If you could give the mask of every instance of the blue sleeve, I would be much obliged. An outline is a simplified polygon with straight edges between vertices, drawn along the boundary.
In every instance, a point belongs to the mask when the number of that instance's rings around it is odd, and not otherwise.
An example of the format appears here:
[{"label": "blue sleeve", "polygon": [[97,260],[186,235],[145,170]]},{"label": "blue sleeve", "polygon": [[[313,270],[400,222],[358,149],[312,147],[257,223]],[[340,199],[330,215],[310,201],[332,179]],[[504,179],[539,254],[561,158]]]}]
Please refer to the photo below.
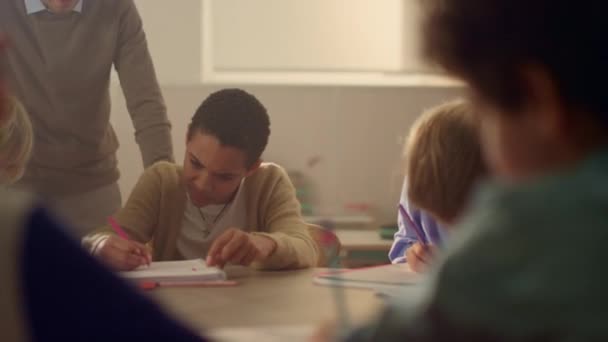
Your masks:
[{"label": "blue sleeve", "polygon": [[[402,190],[400,202],[403,206],[410,217],[423,231],[427,240],[432,244],[441,245],[441,241],[442,229],[431,216],[411,204],[407,196],[407,180],[405,180]],[[400,263],[407,262],[405,255],[405,251],[412,245],[419,241],[415,231],[408,223],[404,221],[398,210],[398,225],[399,229],[394,236],[394,241],[389,253],[389,258],[392,263]]]},{"label": "blue sleeve", "polygon": [[158,340],[171,341],[203,341],[203,339],[174,321],[164,314],[158,306],[145,298],[134,289],[106,269],[82,249],[76,241],[71,240],[43,209],[35,209],[30,217],[25,233],[22,261],[24,296],[32,341],[154,341]]},{"label": "blue sleeve", "polygon": [[[399,230],[395,233],[393,244],[389,252],[389,258],[392,263],[401,263],[406,262],[405,251],[418,240],[418,239],[413,229],[403,219],[398,210],[397,211],[397,219]],[[420,219],[420,213],[410,205],[407,196],[407,179],[404,183],[401,194],[399,204],[403,205],[410,216],[413,220]],[[422,224],[418,220],[417,224]]]}]

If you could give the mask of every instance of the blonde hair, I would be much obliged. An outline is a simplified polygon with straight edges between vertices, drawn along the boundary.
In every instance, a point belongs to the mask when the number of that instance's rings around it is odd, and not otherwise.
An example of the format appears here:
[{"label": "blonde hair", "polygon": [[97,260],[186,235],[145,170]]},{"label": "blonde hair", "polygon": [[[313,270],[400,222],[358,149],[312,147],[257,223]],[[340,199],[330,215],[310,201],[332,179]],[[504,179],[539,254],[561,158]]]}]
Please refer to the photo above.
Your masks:
[{"label": "blonde hair", "polygon": [[486,172],[486,168],[482,158],[478,126],[473,110],[467,102],[459,99],[435,107],[425,112],[413,125],[409,133],[404,150],[405,156],[408,187],[408,199],[419,208],[428,212],[440,221],[449,223],[454,221],[462,212],[468,201],[475,184]]},{"label": "blonde hair", "polygon": [[13,183],[21,178],[27,163],[31,155],[33,144],[33,132],[31,122],[28,114],[21,103],[15,97],[9,97],[6,102],[6,109],[7,117],[0,128],[0,184],[7,184]]}]

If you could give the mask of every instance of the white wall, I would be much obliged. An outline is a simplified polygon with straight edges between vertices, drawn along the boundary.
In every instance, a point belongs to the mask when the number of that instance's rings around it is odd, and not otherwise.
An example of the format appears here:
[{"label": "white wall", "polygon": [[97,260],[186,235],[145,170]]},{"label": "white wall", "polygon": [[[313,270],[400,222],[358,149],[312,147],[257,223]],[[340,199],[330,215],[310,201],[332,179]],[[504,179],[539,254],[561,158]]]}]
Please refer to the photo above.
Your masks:
[{"label": "white wall", "polygon": [[149,47],[155,63],[158,78],[165,84],[192,84],[200,82],[202,53],[201,52],[201,0],[179,0],[177,6],[175,1],[155,0],[135,0],[139,12],[143,20]]},{"label": "white wall", "polygon": [[[374,207],[381,221],[389,222],[395,219],[395,209],[401,184],[401,139],[412,122],[419,114],[421,110],[457,95],[457,89],[425,88],[324,87],[257,86],[244,88],[257,96],[268,108],[271,118],[271,136],[265,159],[278,163],[289,169],[300,169],[310,176],[319,190],[320,210],[327,212],[339,212],[347,202],[368,202]],[[112,120],[121,144],[118,156],[122,175],[120,183],[124,195],[129,193],[142,170],[138,147],[134,142],[132,126],[119,88],[115,87],[113,91],[113,105]],[[183,158],[185,130],[191,116],[202,100],[217,87],[203,86],[164,86],[163,90],[173,127],[173,137],[177,159],[181,162]],[[306,166],[308,159],[317,155],[323,159],[312,170]]]},{"label": "white wall", "polygon": [[180,0],[179,4],[163,0],[134,0],[142,17],[159,79],[165,84],[198,84],[203,79],[209,82],[223,82],[255,84],[295,84],[364,85],[377,84],[386,85],[421,84],[449,84],[454,82],[438,76],[434,70],[420,60],[418,41],[419,6],[417,0],[386,0],[376,3],[366,0],[237,0]]},{"label": "white wall", "polygon": [[[373,4],[368,0],[213,0],[209,9],[212,11],[212,23],[203,23],[212,30],[213,59],[217,69],[233,71],[237,70],[298,71],[374,71],[397,72],[408,68],[411,61],[402,58],[402,45],[406,43],[403,32],[404,0],[384,0]],[[410,0],[405,0],[405,3],[416,3]]]}]

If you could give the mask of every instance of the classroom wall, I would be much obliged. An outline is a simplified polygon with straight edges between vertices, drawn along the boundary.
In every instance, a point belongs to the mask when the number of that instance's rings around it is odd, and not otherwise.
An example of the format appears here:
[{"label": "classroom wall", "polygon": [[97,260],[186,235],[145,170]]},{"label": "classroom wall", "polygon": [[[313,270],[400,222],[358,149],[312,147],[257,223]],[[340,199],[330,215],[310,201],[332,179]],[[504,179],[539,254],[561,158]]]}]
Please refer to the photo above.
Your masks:
[{"label": "classroom wall", "polygon": [[[341,213],[346,203],[359,202],[371,204],[380,222],[390,222],[395,220],[395,209],[402,180],[401,153],[402,139],[409,126],[423,109],[458,95],[459,90],[452,88],[417,88],[353,87],[248,86],[244,88],[257,96],[266,106],[270,114],[272,131],[268,148],[264,156],[265,160],[279,163],[286,168],[299,170],[309,177],[317,190],[318,211],[322,213]],[[141,160],[138,148],[134,141],[133,130],[120,88],[116,84],[112,90],[113,98],[112,121],[121,144],[118,156],[121,175],[120,186],[125,199],[142,171]],[[168,85],[162,87],[173,126],[173,140],[177,159],[181,163],[183,159],[186,127],[195,109],[208,94],[219,88],[202,85]],[[308,162],[315,157],[320,160],[312,167],[308,167]]]},{"label": "classroom wall", "polygon": [[[316,212],[322,214],[341,214],[346,203],[369,203],[381,222],[395,220],[397,202],[402,181],[401,152],[402,138],[410,125],[423,109],[455,96],[461,90],[454,88],[327,86],[296,86],[268,85],[243,87],[257,96],[267,106],[272,122],[272,132],[265,160],[279,163],[288,169],[300,169],[310,180],[316,193]],[[173,124],[173,137],[176,156],[180,164],[183,159],[186,126],[198,105],[207,95],[219,87],[201,84],[201,69],[204,62],[201,49],[204,27],[202,20],[203,8],[201,0],[180,0],[180,6],[161,0],[135,0],[143,19],[150,50],[168,107],[170,120]],[[121,143],[118,155],[122,176],[120,183],[124,198],[130,192],[142,170],[140,153],[133,137],[133,130],[116,77],[113,75],[113,110],[111,119]],[[404,47],[412,45],[414,32],[404,22]],[[320,160],[312,167],[308,166],[310,159]],[[412,50],[401,57],[412,59]],[[270,6],[270,1],[260,1],[261,5]],[[412,10],[406,6],[407,14]]]}]

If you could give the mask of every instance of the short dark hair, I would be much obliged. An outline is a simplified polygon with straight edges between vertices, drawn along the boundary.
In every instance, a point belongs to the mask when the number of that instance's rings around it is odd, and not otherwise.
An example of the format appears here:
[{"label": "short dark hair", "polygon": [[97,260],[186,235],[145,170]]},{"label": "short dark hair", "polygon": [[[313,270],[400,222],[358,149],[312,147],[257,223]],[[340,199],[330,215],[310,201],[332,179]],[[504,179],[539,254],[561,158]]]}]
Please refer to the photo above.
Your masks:
[{"label": "short dark hair", "polygon": [[605,93],[605,85],[608,78],[608,28],[605,17],[605,0],[582,0],[574,2],[570,0],[421,0],[425,10],[423,29],[425,54],[450,72],[462,78],[486,99],[504,109],[517,109],[527,101],[527,90],[523,81],[521,67],[525,65],[538,65],[544,68],[554,83],[564,105],[572,109],[582,110],[605,120],[608,112],[608,97]]},{"label": "short dark hair", "polygon": [[270,120],[266,109],[256,97],[241,89],[232,88],[220,90],[211,94],[204,100],[195,113],[188,128],[188,141],[197,131],[212,135],[217,138],[222,145],[234,147],[244,151],[246,155],[248,167],[254,164],[261,156],[267,145],[270,132]]}]

